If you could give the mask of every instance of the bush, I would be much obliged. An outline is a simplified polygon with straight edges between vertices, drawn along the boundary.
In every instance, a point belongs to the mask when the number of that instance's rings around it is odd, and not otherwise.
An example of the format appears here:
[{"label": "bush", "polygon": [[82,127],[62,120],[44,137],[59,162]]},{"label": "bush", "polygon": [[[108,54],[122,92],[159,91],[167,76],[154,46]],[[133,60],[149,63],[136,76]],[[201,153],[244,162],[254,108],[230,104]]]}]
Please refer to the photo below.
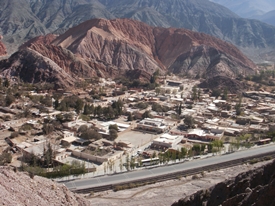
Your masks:
[{"label": "bush", "polygon": [[6,106],[10,106],[15,100],[15,97],[11,95],[7,95],[5,100],[6,104]]},{"label": "bush", "polygon": [[0,155],[0,165],[4,165],[8,163],[11,163],[12,159],[12,155],[9,153],[4,153]]},{"label": "bush", "polygon": [[10,136],[11,139],[15,138],[19,136],[19,133],[15,131],[16,132],[12,132]]},{"label": "bush", "polygon": [[112,141],[116,139],[118,137],[117,130],[114,129],[110,129],[109,132],[110,135],[109,136],[107,139]]}]

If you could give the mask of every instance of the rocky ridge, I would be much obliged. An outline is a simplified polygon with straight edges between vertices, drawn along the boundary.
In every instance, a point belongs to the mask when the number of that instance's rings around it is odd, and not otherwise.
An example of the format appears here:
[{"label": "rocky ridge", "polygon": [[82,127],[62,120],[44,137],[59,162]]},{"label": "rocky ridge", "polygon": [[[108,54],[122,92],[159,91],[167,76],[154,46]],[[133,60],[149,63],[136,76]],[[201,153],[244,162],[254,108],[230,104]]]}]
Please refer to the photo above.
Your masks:
[{"label": "rocky ridge", "polygon": [[36,176],[35,175],[33,179],[25,173],[21,172],[14,172],[13,168],[5,167],[0,167],[0,205],[20,205],[31,206],[35,205],[46,206],[52,205],[53,206],[57,206],[61,205],[68,206],[74,205],[75,206],[87,206],[92,204],[89,201],[79,195],[75,194],[70,191],[63,185],[57,183],[53,181],[42,177]]},{"label": "rocky ridge", "polygon": [[237,205],[241,206],[252,205],[259,205],[271,206],[275,205],[275,201],[274,197],[275,191],[275,160],[273,162],[255,170],[253,170],[240,174],[236,178],[222,182],[206,190],[200,191],[190,196],[180,200],[172,205],[175,206],[204,206],[202,205],[212,206],[221,205],[226,206]]}]

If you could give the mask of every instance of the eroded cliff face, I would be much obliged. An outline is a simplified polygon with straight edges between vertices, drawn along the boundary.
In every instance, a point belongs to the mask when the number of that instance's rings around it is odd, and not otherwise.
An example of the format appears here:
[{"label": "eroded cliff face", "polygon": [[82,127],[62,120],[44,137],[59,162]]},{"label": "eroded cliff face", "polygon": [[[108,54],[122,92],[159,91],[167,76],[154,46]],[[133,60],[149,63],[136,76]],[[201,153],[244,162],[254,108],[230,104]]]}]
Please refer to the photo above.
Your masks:
[{"label": "eroded cliff face", "polygon": [[95,76],[102,77],[111,77],[116,75],[117,69],[109,65],[105,65],[101,62],[97,62],[92,59],[84,59],[74,54],[70,51],[59,46],[52,45],[51,43],[57,36],[50,34],[49,35],[37,37],[27,42],[19,48],[21,49],[8,59],[0,62],[0,71],[3,76],[9,78],[16,78],[29,83],[50,83],[54,84],[55,88],[67,88],[75,86],[76,83],[86,78],[90,78]]},{"label": "eroded cliff face", "polygon": [[199,72],[211,76],[224,75],[226,76],[235,77],[239,74],[249,73],[253,73],[256,68],[255,64],[240,52],[235,46],[218,39],[205,34],[182,29],[151,27],[143,23],[137,21],[125,19],[109,20],[98,19],[85,22],[61,35],[54,40],[52,44],[63,47],[86,59],[99,59],[113,65],[123,71],[136,69],[143,70],[152,73],[158,69],[165,72],[169,70],[177,74],[184,73],[194,76]]},{"label": "eroded cliff face", "polygon": [[213,187],[209,189],[200,191],[186,198],[174,203],[173,206],[215,206],[219,205],[228,206],[236,205],[241,206],[253,205],[258,206],[274,206],[275,204],[274,193],[275,195],[275,160],[273,162],[258,169],[246,172],[239,175],[234,179],[222,182]]}]

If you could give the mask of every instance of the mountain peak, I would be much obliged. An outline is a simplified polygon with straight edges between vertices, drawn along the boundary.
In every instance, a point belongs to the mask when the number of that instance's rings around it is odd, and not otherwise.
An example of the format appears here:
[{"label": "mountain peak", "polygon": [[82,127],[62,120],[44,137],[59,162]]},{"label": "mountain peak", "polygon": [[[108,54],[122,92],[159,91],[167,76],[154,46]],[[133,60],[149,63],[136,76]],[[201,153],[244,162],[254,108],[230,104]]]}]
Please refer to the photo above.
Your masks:
[{"label": "mountain peak", "polygon": [[96,76],[101,77],[114,77],[130,76],[131,79],[137,78],[149,81],[151,75],[157,70],[164,74],[168,71],[178,74],[193,76],[202,75],[208,78],[218,76],[235,77],[241,74],[255,74],[256,65],[246,57],[234,46],[221,40],[203,33],[194,32],[186,29],[153,27],[138,21],[126,19],[104,20],[106,19],[93,19],[85,22],[69,30],[63,34],[58,36],[50,35],[37,37],[23,45],[21,50],[0,64],[2,76],[9,77],[16,75],[23,81],[34,83],[38,83],[45,82],[54,83],[56,87],[72,87],[79,79],[88,78]]}]

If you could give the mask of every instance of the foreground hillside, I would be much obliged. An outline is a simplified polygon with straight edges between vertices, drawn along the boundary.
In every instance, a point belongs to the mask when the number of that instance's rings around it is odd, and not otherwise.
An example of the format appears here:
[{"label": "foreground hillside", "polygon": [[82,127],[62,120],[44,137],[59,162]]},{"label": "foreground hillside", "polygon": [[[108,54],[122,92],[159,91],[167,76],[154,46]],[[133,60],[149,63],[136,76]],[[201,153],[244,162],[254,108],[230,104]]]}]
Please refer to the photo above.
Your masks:
[{"label": "foreground hillside", "polygon": [[275,160],[273,162],[258,169],[243,173],[239,175],[234,179],[222,182],[213,187],[209,189],[200,191],[173,204],[173,206],[204,206],[202,205],[212,206],[221,205],[226,206],[237,205],[241,206],[252,205],[262,206],[263,205],[267,206],[271,206],[275,205],[275,201],[274,197],[275,191]]},{"label": "foreground hillside", "polygon": [[18,52],[13,55],[7,60],[0,62],[0,71],[3,76],[10,78],[15,77],[25,82],[36,83],[47,82],[56,84],[57,87],[66,87],[73,86],[78,80],[78,78],[90,78],[94,76],[103,77],[116,77],[127,76],[132,78],[132,71],[135,71],[135,78],[144,78],[149,80],[151,74],[158,70],[163,74],[169,71],[176,74],[188,75],[192,77],[201,76],[208,78],[216,76],[222,76],[233,78],[241,74],[253,74],[256,69],[256,65],[244,55],[234,46],[219,39],[203,33],[194,32],[184,29],[152,27],[141,22],[125,19],[106,20],[102,19],[93,19],[85,22],[69,30],[60,36],[48,35],[44,37],[38,37],[24,44]]},{"label": "foreground hillside", "polygon": [[61,206],[59,205],[70,206],[72,205],[77,206],[82,206],[91,205],[88,201],[80,196],[75,194],[70,191],[64,186],[56,183],[48,179],[36,176],[32,179],[26,173],[18,172],[14,172],[11,168],[5,167],[0,167],[0,205],[21,205],[32,206],[36,205],[43,206]]}]

